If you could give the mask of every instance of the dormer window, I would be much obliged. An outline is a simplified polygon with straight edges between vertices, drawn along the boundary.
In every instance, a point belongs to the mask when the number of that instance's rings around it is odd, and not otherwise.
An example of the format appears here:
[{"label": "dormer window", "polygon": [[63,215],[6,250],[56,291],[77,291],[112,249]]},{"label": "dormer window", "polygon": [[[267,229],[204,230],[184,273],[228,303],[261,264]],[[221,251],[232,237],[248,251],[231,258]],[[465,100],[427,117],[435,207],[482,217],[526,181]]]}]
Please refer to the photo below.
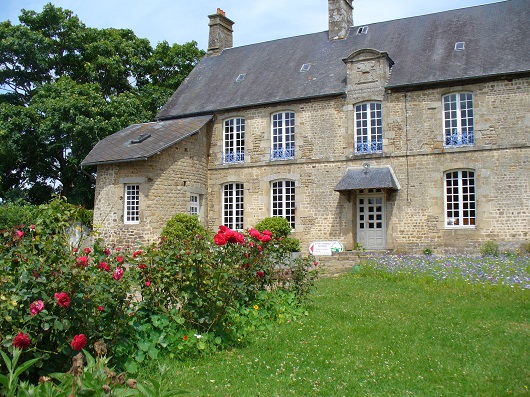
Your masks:
[{"label": "dormer window", "polygon": [[357,34],[367,34],[368,28],[368,26],[362,26],[364,27],[359,27],[357,31]]}]

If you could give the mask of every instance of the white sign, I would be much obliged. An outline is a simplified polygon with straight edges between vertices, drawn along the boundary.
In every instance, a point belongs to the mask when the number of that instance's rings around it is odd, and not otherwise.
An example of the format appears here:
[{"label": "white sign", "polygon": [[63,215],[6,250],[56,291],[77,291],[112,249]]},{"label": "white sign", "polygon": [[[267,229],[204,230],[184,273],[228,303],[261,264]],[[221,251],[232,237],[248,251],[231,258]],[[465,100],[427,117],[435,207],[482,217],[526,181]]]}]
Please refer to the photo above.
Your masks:
[{"label": "white sign", "polygon": [[309,252],[316,256],[331,256],[333,252],[342,252],[344,249],[343,244],[337,241],[318,241],[316,242],[312,242],[309,246]]}]

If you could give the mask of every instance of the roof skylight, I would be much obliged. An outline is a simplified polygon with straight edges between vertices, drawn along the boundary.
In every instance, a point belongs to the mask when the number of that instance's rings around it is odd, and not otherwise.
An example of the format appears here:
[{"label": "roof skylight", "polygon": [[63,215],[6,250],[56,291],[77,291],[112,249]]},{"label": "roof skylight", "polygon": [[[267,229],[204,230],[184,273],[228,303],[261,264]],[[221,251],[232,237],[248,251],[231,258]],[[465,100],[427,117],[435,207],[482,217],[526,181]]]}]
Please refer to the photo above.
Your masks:
[{"label": "roof skylight", "polygon": [[151,137],[151,134],[147,134],[149,133],[145,134],[140,134],[136,139],[132,139],[130,143],[132,144],[136,144],[144,142],[146,140]]},{"label": "roof skylight", "polygon": [[246,75],[246,73],[242,74],[239,74],[237,78],[236,77],[236,82],[241,82],[245,79]]},{"label": "roof skylight", "polygon": [[454,50],[457,51],[461,51],[465,50],[465,42],[456,42],[455,45]]},{"label": "roof skylight", "polygon": [[311,63],[307,63],[303,64],[300,70],[300,72],[307,72],[309,71],[311,67]]},{"label": "roof skylight", "polygon": [[361,26],[363,27],[359,27],[357,31],[357,34],[367,34],[368,28],[368,26]]}]

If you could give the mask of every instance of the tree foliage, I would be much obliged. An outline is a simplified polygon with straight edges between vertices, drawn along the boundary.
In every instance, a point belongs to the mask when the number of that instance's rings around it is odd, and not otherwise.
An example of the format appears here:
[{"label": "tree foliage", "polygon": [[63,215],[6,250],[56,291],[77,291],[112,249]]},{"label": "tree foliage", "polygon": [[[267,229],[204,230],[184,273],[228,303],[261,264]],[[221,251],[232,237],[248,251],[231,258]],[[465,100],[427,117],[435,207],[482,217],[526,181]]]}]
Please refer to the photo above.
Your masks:
[{"label": "tree foliage", "polygon": [[138,38],[130,29],[98,29],[86,27],[72,11],[46,4],[41,13],[22,9],[18,25],[7,21],[0,23],[0,198],[5,201],[24,199],[36,204],[46,202],[54,192],[67,196],[70,202],[92,207],[94,175],[80,169],[80,163],[94,145],[101,139],[133,123],[150,121],[204,54],[194,41],[182,45],[160,42],[154,49],[147,39]]}]

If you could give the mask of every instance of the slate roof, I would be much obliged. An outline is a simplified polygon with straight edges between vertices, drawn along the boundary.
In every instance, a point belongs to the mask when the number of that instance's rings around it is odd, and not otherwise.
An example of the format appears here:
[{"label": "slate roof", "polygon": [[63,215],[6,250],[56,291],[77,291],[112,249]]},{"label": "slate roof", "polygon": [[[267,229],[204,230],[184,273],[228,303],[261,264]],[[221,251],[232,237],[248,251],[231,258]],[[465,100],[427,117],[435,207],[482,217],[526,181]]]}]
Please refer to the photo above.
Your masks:
[{"label": "slate roof", "polygon": [[[387,52],[391,59],[395,62],[387,88],[394,89],[451,81],[461,81],[484,77],[513,75],[530,72],[530,0],[511,0],[501,2],[368,25],[368,34],[357,34],[358,26],[351,29],[345,40],[328,41],[328,31],[239,47],[226,49],[220,55],[203,58],[158,114],[157,119],[164,119],[211,113],[222,110],[325,96],[345,94],[346,85],[346,66],[342,60],[359,49],[374,49]],[[455,43],[464,41],[465,51],[454,51]],[[304,63],[312,63],[309,72],[299,72]],[[242,82],[235,82],[238,75],[243,73],[247,75]]]},{"label": "slate roof", "polygon": [[336,191],[343,191],[367,189],[379,189],[383,188],[388,189],[399,190],[400,186],[391,168],[389,167],[373,168],[367,167],[369,168],[352,168],[348,169],[345,175],[341,179],[334,189]]},{"label": "slate roof", "polygon": [[[145,160],[161,151],[194,134],[208,122],[212,119],[213,115],[207,115],[182,119],[178,119],[132,125],[99,141],[82,162],[82,166]],[[141,136],[148,138],[139,143],[130,142],[137,139]]]}]

